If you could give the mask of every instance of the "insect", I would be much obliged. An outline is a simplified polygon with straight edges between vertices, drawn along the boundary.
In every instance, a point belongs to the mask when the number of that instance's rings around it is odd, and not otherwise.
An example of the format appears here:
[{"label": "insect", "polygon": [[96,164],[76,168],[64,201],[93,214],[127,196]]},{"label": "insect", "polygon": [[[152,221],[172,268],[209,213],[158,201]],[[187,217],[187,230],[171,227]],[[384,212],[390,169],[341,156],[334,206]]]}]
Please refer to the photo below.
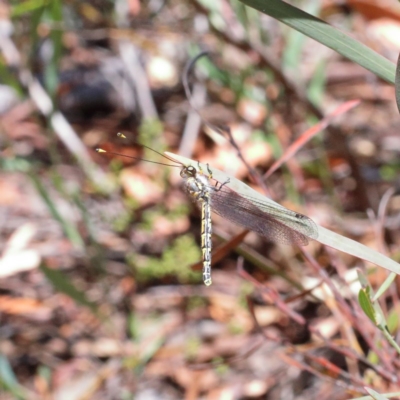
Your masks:
[{"label": "insect", "polygon": [[190,197],[201,204],[201,245],[203,261],[203,270],[202,272],[204,285],[209,286],[212,282],[211,275],[211,256],[212,242],[211,238],[212,234],[211,205],[211,196],[216,193],[222,190],[223,186],[230,182],[229,181],[223,182],[218,188],[218,181],[215,186],[210,186],[210,181],[212,177],[212,173],[208,166],[208,176],[206,176],[199,164],[199,172],[192,166],[183,166],[180,173],[181,177],[185,180],[185,184],[186,190]]},{"label": "insect", "polygon": [[[212,284],[211,273],[212,225],[211,210],[218,214],[222,217],[257,233],[271,241],[284,244],[296,244],[302,246],[308,245],[310,239],[316,239],[318,235],[318,228],[314,221],[304,215],[267,201],[263,202],[258,199],[240,194],[229,187],[229,180],[222,183],[214,179],[212,172],[207,163],[207,173],[204,172],[198,162],[198,169],[191,165],[185,165],[150,148],[149,149],[180,165],[159,163],[165,165],[181,168],[180,175],[184,180],[185,189],[191,199],[201,207],[201,244],[203,260],[203,283],[208,286]],[[107,152],[101,149],[96,149],[97,152]],[[116,155],[125,156],[118,153],[110,153]]]}]

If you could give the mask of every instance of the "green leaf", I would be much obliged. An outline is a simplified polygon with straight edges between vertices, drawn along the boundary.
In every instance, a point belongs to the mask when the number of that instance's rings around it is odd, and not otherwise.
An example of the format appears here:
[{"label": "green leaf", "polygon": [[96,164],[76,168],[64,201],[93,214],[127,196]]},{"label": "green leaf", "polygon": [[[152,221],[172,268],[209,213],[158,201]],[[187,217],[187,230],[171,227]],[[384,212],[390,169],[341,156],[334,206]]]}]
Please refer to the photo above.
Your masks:
[{"label": "green leaf", "polygon": [[369,282],[367,278],[364,274],[362,270],[358,268],[357,269],[357,275],[361,285],[364,288],[369,287]]},{"label": "green leaf", "polygon": [[46,0],[27,0],[29,1],[21,2],[19,3],[11,6],[11,14],[12,18],[20,17],[22,15],[32,12],[36,10],[44,7],[50,1]]},{"label": "green leaf", "polygon": [[[306,43],[306,37],[298,31],[294,30],[288,30],[286,37],[286,45],[283,52],[282,57],[282,65],[284,69],[287,73],[297,73],[294,71],[298,71],[298,66],[301,61],[301,57],[304,47]],[[306,12],[313,14],[318,13],[322,6],[321,2],[313,0],[304,4],[306,8]]]},{"label": "green leaf", "polygon": [[372,322],[376,325],[377,325],[377,321],[376,314],[375,310],[368,293],[368,288],[364,289],[363,287],[362,289],[360,289],[358,297],[359,303],[364,312]]},{"label": "green leaf", "polygon": [[309,85],[307,92],[308,97],[312,103],[318,106],[322,103],[323,95],[324,97],[326,74],[325,76],[326,68],[326,64],[325,60],[321,60],[318,64],[315,70]]},{"label": "green leaf", "polygon": [[390,83],[395,83],[395,65],[391,62],[382,56],[363,44],[330,25],[324,21],[311,15],[280,0],[240,0],[245,4],[284,23],[311,38],[330,48],[347,58],[364,67],[383,79]]}]

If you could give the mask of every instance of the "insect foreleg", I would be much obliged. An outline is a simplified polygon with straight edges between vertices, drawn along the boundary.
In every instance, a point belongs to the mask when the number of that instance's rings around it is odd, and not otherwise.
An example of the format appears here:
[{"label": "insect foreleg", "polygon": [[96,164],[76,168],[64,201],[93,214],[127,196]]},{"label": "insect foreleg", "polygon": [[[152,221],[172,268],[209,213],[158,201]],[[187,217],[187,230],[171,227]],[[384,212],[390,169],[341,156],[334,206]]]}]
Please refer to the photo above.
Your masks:
[{"label": "insect foreleg", "polygon": [[[225,182],[221,183],[217,181],[215,185],[215,191],[217,192],[221,190],[223,186],[229,183],[230,181],[229,177]],[[218,188],[218,184],[220,183],[220,185]]]}]

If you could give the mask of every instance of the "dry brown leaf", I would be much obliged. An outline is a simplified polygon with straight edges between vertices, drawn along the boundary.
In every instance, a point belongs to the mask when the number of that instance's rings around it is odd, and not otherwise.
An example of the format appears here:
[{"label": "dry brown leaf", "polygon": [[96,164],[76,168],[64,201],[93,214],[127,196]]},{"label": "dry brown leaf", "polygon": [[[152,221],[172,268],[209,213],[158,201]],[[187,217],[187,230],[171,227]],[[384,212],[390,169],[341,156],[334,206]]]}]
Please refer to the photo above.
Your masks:
[{"label": "dry brown leaf", "polygon": [[163,192],[159,186],[155,184],[153,180],[145,175],[136,171],[132,168],[126,168],[121,174],[120,179],[123,187],[127,194],[138,201],[142,205],[153,203],[157,203],[162,202]]},{"label": "dry brown leaf", "polygon": [[387,0],[382,0],[378,1],[374,0],[347,0],[348,5],[364,16],[365,18],[373,20],[380,18],[387,18],[400,21],[400,12],[398,6],[395,6],[396,2],[394,2]]},{"label": "dry brown leaf", "polygon": [[237,108],[237,112],[242,118],[250,123],[255,126],[261,126],[265,120],[267,116],[267,110],[264,105],[249,99],[244,98],[239,101]]},{"label": "dry brown leaf", "polygon": [[46,306],[41,302],[35,299],[19,297],[14,297],[3,295],[5,296],[0,296],[0,311],[8,314],[19,315],[23,315],[35,313],[42,320],[49,319],[51,314],[52,310]]}]

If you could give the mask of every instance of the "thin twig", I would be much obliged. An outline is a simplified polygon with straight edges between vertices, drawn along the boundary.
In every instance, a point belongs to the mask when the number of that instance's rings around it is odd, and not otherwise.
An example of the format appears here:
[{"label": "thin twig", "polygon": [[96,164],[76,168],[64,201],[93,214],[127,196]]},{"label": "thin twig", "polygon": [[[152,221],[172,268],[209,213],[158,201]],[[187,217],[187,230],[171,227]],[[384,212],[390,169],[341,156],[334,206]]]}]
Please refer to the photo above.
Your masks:
[{"label": "thin twig", "polygon": [[191,71],[196,63],[201,57],[210,55],[207,51],[203,51],[196,56],[186,64],[183,74],[183,84],[186,96],[192,108],[202,119],[205,125],[222,136],[227,138],[232,146],[237,152],[238,156],[245,165],[254,181],[262,188],[267,195],[269,195],[269,191],[263,180],[261,176],[247,161],[243,155],[239,147],[233,137],[230,128],[227,126],[219,126],[212,123],[203,117],[200,112],[197,106],[192,99],[192,94],[189,85],[189,76]]},{"label": "thin twig", "polygon": [[129,78],[135,88],[142,116],[145,119],[158,119],[157,111],[152,97],[150,88],[146,74],[139,60],[139,56],[137,51],[133,44],[126,40],[120,40],[118,44],[120,55],[122,59]]}]

